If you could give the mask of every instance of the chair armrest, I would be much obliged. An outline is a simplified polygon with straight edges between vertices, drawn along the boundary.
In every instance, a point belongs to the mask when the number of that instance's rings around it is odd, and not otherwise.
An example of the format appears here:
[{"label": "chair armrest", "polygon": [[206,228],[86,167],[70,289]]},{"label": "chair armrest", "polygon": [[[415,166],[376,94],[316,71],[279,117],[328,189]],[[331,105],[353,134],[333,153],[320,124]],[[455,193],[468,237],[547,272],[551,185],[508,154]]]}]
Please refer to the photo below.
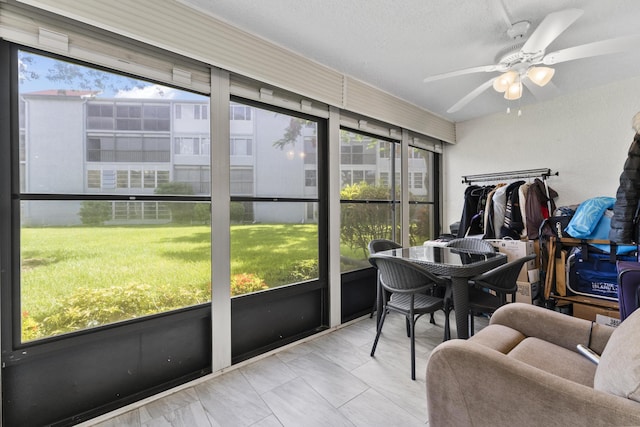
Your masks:
[{"label": "chair armrest", "polygon": [[493,314],[490,321],[491,324],[500,324],[516,330],[528,337],[534,337],[544,340],[576,352],[577,343],[588,346],[599,354],[601,354],[611,334],[616,328],[597,324],[587,320],[574,317],[530,304],[519,303],[505,304]]},{"label": "chair armrest", "polygon": [[640,403],[606,393],[562,378],[530,366],[511,357],[472,341],[452,340],[441,344],[433,350],[428,361],[426,374],[429,426],[487,426],[506,425],[529,426],[603,425],[640,425]]}]

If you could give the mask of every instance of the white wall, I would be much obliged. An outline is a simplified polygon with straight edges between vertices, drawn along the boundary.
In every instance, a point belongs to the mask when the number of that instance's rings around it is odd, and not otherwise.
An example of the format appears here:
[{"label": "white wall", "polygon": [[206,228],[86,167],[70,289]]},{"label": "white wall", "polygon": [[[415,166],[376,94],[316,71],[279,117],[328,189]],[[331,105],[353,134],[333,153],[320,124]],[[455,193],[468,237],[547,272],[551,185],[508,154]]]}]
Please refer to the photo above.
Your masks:
[{"label": "white wall", "polygon": [[[634,133],[631,124],[632,117],[640,110],[640,77],[526,107],[522,109],[522,116],[518,117],[512,103],[512,112],[506,115],[507,103],[505,99],[505,112],[474,120],[458,123],[456,127],[458,144],[446,146],[443,158],[444,166],[444,231],[448,232],[448,225],[460,219],[463,203],[463,196],[466,185],[461,183],[461,176],[465,175],[540,168],[547,168],[559,172],[559,176],[550,178],[548,184],[560,194],[556,201],[557,206],[576,204],[595,196],[615,196],[619,179]],[[482,102],[481,97],[474,102]]]}]

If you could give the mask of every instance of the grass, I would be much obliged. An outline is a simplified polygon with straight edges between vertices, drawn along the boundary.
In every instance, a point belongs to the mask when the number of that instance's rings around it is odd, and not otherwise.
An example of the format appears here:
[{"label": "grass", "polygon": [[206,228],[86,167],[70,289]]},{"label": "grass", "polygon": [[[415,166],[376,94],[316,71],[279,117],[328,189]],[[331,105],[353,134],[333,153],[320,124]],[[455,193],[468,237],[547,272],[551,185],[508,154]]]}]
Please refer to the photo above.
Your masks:
[{"label": "grass", "polygon": [[[181,307],[206,301],[210,298],[211,256],[210,226],[160,226],[59,227],[23,228],[21,234],[21,295],[23,326],[23,339],[27,340]],[[318,243],[318,230],[315,224],[252,224],[231,226],[231,273],[270,287],[280,286],[317,277]],[[361,255],[343,247],[342,254],[358,260]]]}]

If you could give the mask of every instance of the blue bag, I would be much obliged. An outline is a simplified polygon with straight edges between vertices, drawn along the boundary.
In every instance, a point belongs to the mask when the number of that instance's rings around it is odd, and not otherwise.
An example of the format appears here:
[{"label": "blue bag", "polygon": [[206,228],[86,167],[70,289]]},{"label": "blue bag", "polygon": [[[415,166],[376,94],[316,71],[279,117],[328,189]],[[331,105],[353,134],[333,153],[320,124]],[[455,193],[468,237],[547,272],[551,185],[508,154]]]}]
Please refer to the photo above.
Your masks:
[{"label": "blue bag", "polygon": [[[618,301],[618,275],[615,261],[611,262],[610,255],[589,252],[588,259],[584,259],[580,248],[574,248],[567,261],[567,272],[568,278],[567,282],[568,290],[574,294],[601,298]],[[637,261],[637,256],[626,255],[622,256],[618,256],[617,259],[623,261]]]}]

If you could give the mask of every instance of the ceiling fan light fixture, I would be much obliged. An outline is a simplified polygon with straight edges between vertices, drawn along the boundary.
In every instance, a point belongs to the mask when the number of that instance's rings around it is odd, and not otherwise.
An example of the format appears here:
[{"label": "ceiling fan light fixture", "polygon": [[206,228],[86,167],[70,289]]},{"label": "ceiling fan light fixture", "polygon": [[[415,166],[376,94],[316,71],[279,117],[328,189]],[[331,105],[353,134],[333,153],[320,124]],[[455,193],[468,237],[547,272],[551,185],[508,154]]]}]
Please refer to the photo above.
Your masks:
[{"label": "ceiling fan light fixture", "polygon": [[497,77],[496,78],[493,83],[493,87],[496,91],[501,92],[505,92],[516,80],[518,76],[518,73],[512,70],[504,73]]},{"label": "ceiling fan light fixture", "polygon": [[552,78],[555,72],[554,68],[546,67],[535,67],[535,66],[528,69],[526,74],[529,79],[534,83],[539,86],[545,86]]},{"label": "ceiling fan light fixture", "polygon": [[522,97],[522,91],[523,87],[521,81],[517,81],[511,84],[505,92],[504,98],[508,100],[516,100]]}]

